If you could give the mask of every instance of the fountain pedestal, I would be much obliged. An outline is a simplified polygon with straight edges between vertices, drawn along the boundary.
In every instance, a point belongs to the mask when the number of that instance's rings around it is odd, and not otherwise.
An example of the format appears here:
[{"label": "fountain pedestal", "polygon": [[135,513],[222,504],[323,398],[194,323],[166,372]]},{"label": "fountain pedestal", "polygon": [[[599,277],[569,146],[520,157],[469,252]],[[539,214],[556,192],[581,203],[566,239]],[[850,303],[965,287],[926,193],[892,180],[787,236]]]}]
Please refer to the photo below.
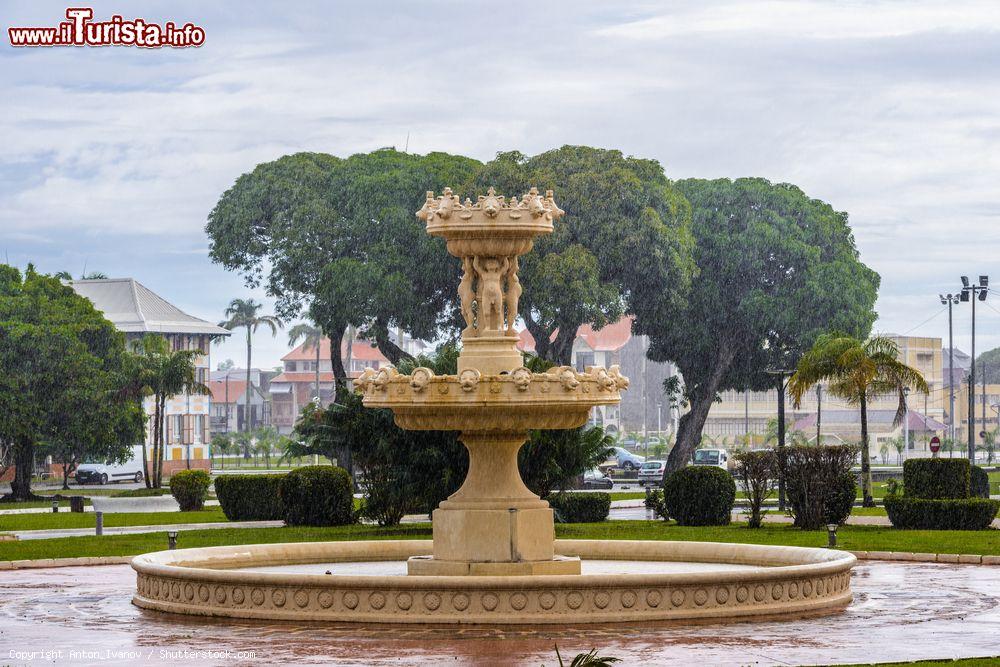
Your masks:
[{"label": "fountain pedestal", "polygon": [[461,488],[433,511],[433,557],[413,557],[408,562],[408,573],[414,575],[497,575],[580,574],[580,559],[555,556],[553,546],[554,536],[553,513],[547,502],[531,492],[522,481],[517,466],[518,451],[527,440],[527,432],[463,432],[460,438],[469,452],[470,464],[468,474]]}]

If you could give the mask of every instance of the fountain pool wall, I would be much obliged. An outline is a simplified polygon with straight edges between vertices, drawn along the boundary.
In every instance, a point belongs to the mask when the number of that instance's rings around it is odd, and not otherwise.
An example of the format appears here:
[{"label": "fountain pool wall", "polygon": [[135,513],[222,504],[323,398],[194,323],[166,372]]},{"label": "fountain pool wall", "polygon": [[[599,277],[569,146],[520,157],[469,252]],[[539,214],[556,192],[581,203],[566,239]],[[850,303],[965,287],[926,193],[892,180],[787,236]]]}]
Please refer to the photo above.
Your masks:
[{"label": "fountain pool wall", "polygon": [[[806,616],[840,609],[851,602],[850,573],[856,558],[847,552],[808,548],[695,542],[556,540],[559,553],[597,561],[654,561],[701,564],[678,572],[643,574],[592,574],[536,576],[396,576],[270,572],[253,569],[314,563],[402,561],[434,552],[430,540],[303,543],[215,547],[159,552],[136,557],[131,564],[138,574],[134,603],[140,607],[179,614],[274,620],[456,624],[595,623],[665,620],[732,620]],[[750,567],[704,567],[709,563]]]}]

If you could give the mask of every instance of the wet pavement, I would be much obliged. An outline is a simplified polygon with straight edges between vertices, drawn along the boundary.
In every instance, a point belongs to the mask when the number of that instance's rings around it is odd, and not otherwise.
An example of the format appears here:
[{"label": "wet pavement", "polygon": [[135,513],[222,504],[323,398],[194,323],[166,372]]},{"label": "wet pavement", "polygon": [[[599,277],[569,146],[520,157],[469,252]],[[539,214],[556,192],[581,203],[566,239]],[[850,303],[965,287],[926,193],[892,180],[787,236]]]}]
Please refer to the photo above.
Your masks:
[{"label": "wet pavement", "polygon": [[136,576],[129,566],[0,571],[0,664],[40,664],[46,661],[97,665],[171,662],[175,664],[216,664],[451,665],[557,665],[553,646],[558,645],[564,657],[595,648],[603,655],[618,656],[622,665],[801,665],[1000,655],[1000,567],[907,563],[867,562],[856,567],[853,582],[855,600],[845,611],[831,616],[797,620],[730,624],[661,624],[558,627],[490,627],[364,626],[240,621],[174,616],[141,610],[129,604]]}]

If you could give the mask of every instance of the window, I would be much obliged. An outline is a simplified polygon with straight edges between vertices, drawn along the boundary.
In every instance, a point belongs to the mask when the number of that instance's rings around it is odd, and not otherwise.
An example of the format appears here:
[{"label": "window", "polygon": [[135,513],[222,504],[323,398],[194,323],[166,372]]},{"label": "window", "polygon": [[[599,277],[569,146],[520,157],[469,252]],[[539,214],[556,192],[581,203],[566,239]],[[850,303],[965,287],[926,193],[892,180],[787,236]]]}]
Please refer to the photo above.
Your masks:
[{"label": "window", "polygon": [[286,361],[285,364],[285,370],[289,372],[295,372],[296,370],[296,362],[292,361]]},{"label": "window", "polygon": [[584,372],[587,366],[595,366],[595,355],[591,352],[581,352],[576,355],[576,370],[579,372]]}]

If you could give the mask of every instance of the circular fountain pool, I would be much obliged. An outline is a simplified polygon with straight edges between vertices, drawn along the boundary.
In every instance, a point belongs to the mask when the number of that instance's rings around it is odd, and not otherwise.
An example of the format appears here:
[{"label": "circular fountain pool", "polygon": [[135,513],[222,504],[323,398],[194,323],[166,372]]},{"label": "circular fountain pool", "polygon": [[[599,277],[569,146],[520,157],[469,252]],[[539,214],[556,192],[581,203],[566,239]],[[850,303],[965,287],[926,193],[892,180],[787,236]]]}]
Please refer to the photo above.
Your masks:
[{"label": "circular fountain pool", "polygon": [[559,553],[582,558],[583,568],[580,575],[518,576],[405,576],[405,559],[432,553],[433,543],[426,540],[395,541],[333,542],[214,547],[160,552],[135,557],[131,566],[138,572],[135,604],[144,608],[183,614],[242,618],[404,623],[488,623],[493,624],[619,622],[682,619],[734,619],[799,616],[838,610],[851,602],[850,571],[856,560],[851,554],[835,550],[696,542],[556,540]]}]

